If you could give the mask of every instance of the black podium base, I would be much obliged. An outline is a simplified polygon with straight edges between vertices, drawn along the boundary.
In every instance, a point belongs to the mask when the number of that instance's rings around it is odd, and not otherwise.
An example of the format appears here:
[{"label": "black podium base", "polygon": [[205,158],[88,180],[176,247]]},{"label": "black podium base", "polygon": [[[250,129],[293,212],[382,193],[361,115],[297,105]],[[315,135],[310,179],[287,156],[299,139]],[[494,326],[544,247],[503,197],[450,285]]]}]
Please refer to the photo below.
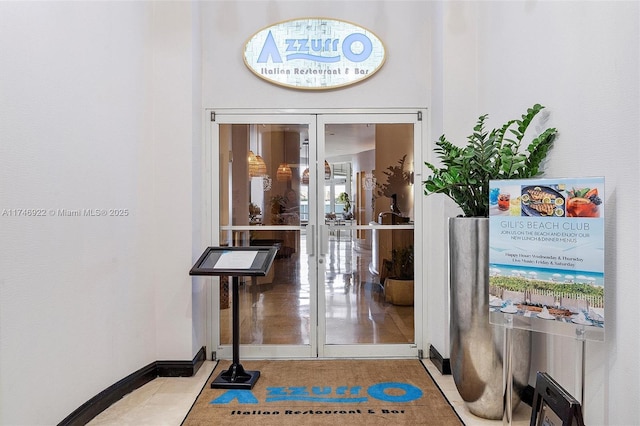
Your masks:
[{"label": "black podium base", "polygon": [[241,364],[232,364],[229,369],[221,372],[211,383],[211,389],[252,389],[260,375],[260,371],[245,371]]}]

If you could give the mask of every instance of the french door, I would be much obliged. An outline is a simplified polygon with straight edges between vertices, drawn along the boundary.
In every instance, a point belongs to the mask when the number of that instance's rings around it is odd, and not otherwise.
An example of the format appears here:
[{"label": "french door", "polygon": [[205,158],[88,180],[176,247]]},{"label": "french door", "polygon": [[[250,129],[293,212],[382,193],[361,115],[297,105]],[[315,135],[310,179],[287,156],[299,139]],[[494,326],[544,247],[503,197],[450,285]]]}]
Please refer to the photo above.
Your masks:
[{"label": "french door", "polygon": [[210,202],[212,230],[212,245],[253,246],[275,245],[279,251],[267,277],[241,279],[238,300],[232,300],[228,278],[212,278],[212,341],[219,358],[230,358],[232,347],[232,303],[239,303],[241,357],[246,358],[372,357],[410,357],[418,355],[422,338],[422,302],[421,269],[411,265],[413,279],[389,284],[396,254],[404,252],[416,257],[421,253],[420,224],[420,204],[413,201],[421,195],[421,188],[413,182],[424,127],[419,112],[317,113],[285,114],[279,113],[248,114],[243,111],[212,111],[210,133]]}]

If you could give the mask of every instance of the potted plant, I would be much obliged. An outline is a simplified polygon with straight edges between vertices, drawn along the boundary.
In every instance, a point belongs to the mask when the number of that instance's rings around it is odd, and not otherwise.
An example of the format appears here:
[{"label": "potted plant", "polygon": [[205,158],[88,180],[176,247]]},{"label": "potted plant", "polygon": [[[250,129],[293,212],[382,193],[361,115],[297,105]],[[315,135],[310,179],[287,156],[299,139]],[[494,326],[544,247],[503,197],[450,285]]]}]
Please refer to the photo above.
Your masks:
[{"label": "potted plant", "polygon": [[397,162],[398,166],[388,166],[386,170],[382,172],[386,177],[386,182],[382,183],[376,183],[376,197],[382,197],[391,198],[392,202],[390,208],[394,213],[401,214],[400,204],[406,207],[407,199],[411,191],[412,179],[412,171],[405,169],[407,155],[405,153]]},{"label": "potted plant", "polygon": [[[557,133],[556,128],[547,128],[524,147],[523,139],[528,128],[535,117],[544,107],[537,103],[518,119],[510,120],[502,126],[489,132],[485,131],[484,125],[488,115],[480,115],[466,146],[460,148],[448,141],[443,134],[437,142],[435,151],[443,166],[439,168],[430,163],[424,162],[433,173],[423,182],[425,195],[440,193],[447,195],[461,208],[465,217],[489,217],[489,179],[523,179],[542,175],[541,164],[545,159]],[[509,133],[513,135],[514,139],[508,137]]]},{"label": "potted plant", "polygon": [[[462,216],[449,219],[450,310],[450,365],[457,388],[470,411],[477,416],[497,420],[503,417],[502,364],[502,330],[489,324],[489,285],[488,281],[489,241],[489,181],[500,179],[522,179],[540,176],[542,172],[541,166],[553,144],[558,131],[554,128],[546,128],[527,144],[523,143],[527,131],[536,116],[545,108],[536,103],[519,119],[510,120],[500,127],[489,131],[485,130],[486,115],[480,116],[465,146],[455,146],[443,134],[436,143],[435,153],[442,163],[441,167],[425,163],[432,173],[423,181],[424,195],[444,194],[453,200],[462,210]],[[514,408],[520,402],[520,392],[528,384],[530,333],[520,330],[514,330],[513,336],[517,353],[511,354],[514,361]]]},{"label": "potted plant", "polygon": [[412,245],[392,249],[391,254],[391,260],[386,259],[384,262],[386,276],[384,280],[384,287],[385,301],[397,305],[410,306],[414,304],[414,255],[413,246]]},{"label": "potted plant", "polygon": [[352,215],[350,211],[351,207],[351,204],[349,194],[345,192],[341,192],[338,196],[336,200],[339,204],[340,203],[344,205],[343,217],[348,220],[349,219],[351,219]]},{"label": "potted plant", "polygon": [[250,202],[249,207],[249,215],[250,223],[251,225],[258,224],[260,223],[261,219],[262,212],[260,207],[252,202]]},{"label": "potted plant", "polygon": [[283,213],[285,212],[286,202],[285,197],[281,195],[275,195],[270,198],[271,210],[271,224],[275,225],[284,224],[284,220]]}]

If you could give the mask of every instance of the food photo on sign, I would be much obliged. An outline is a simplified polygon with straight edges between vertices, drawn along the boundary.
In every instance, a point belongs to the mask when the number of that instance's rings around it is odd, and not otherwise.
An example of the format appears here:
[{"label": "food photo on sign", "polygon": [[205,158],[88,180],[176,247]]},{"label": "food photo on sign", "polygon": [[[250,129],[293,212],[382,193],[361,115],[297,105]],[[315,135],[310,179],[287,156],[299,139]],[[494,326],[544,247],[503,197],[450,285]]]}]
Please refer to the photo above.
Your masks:
[{"label": "food photo on sign", "polygon": [[585,326],[604,328],[604,291],[605,287],[604,266],[604,178],[598,177],[580,178],[503,180],[491,180],[489,193],[490,211],[489,299],[490,310],[549,321],[559,321]]}]

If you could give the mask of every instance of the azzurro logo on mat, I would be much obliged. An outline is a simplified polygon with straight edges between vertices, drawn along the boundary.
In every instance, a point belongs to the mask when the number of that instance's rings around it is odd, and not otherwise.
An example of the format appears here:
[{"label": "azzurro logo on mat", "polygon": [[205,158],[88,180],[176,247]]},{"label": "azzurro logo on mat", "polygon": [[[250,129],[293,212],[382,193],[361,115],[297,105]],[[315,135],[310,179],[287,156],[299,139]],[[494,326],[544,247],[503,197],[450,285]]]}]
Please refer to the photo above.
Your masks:
[{"label": "azzurro logo on mat", "polygon": [[345,21],[323,18],[303,18],[283,22],[264,28],[249,38],[244,49],[244,61],[247,67],[259,77],[276,84],[299,89],[329,89],[356,83],[371,76],[380,69],[385,60],[386,52],[381,40],[369,30]]},{"label": "azzurro logo on mat", "polygon": [[[339,386],[335,387],[329,386],[301,386],[267,387],[267,393],[265,402],[277,402],[286,401],[330,403],[363,403],[368,401],[372,398],[385,402],[402,403],[410,402],[421,398],[423,394],[422,390],[414,385],[398,382],[384,382],[369,386],[366,390],[359,386]],[[228,404],[235,400],[241,404],[256,404],[260,403],[251,390],[228,390],[210,402],[212,404]]]}]

